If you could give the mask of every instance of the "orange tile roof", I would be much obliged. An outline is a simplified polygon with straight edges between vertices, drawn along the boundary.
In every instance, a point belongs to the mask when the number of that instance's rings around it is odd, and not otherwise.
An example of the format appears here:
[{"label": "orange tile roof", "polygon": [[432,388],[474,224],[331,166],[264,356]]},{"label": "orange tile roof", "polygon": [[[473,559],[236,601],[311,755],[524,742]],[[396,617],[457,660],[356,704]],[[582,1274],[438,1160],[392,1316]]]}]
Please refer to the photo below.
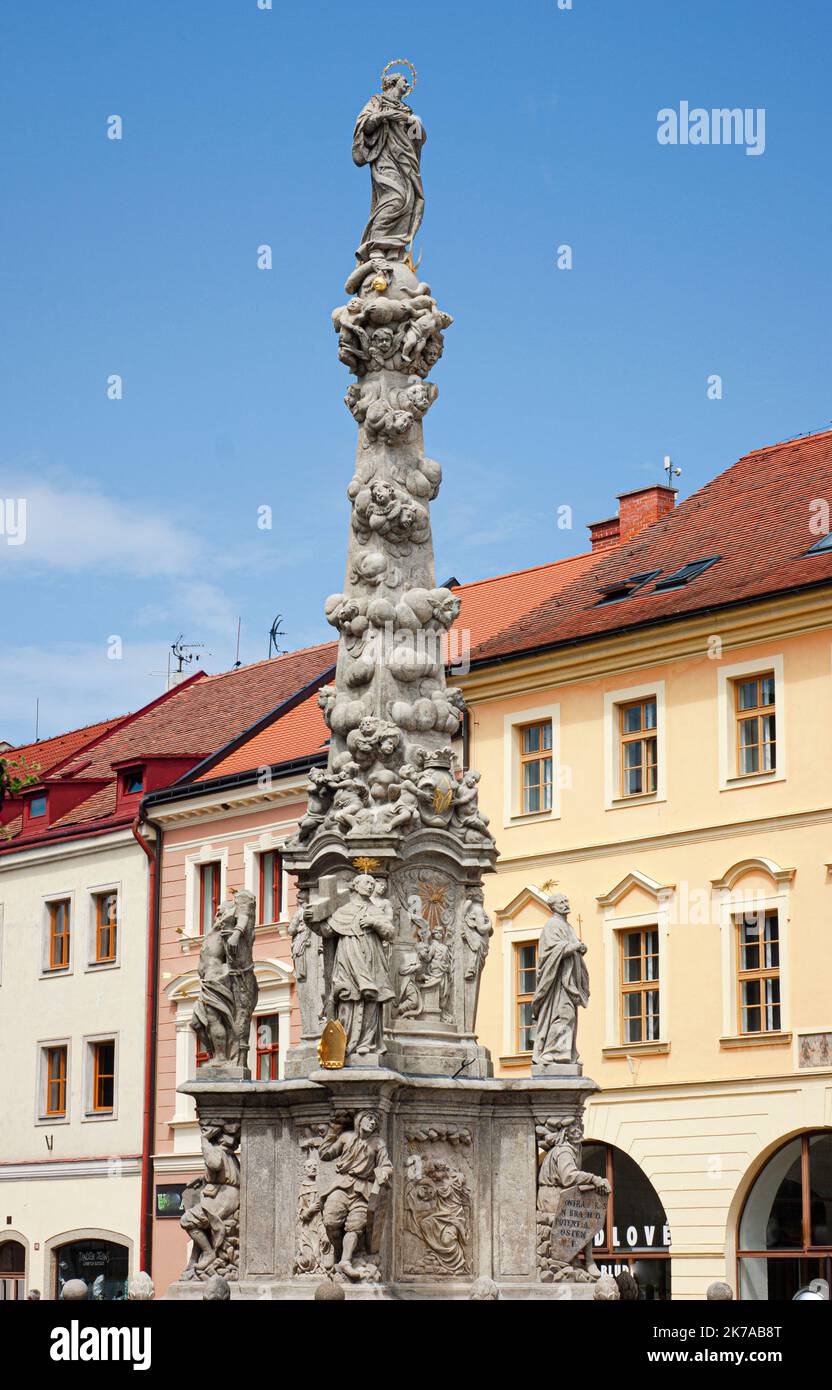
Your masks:
[{"label": "orange tile roof", "polygon": [[[599,556],[588,553],[532,568],[458,586],[455,591],[461,602],[460,614],[452,630],[449,654],[452,664],[466,653],[466,637],[471,650],[585,572],[598,561]],[[274,766],[323,752],[330,736],[314,694],[282,716],[278,715],[262,729],[230,751],[227,757],[217,760],[194,780],[207,781],[264,766]]]}]

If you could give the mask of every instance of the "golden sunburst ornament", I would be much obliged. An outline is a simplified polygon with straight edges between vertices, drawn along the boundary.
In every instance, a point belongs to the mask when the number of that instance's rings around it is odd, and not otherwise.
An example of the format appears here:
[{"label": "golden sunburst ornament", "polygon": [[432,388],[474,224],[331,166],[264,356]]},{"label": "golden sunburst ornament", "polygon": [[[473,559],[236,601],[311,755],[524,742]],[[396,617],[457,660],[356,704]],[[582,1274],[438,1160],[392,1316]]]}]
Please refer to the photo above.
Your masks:
[{"label": "golden sunburst ornament", "polygon": [[366,874],[373,874],[380,866],[380,860],[376,858],[362,856],[355,858],[352,862],[354,867],[359,873]]}]

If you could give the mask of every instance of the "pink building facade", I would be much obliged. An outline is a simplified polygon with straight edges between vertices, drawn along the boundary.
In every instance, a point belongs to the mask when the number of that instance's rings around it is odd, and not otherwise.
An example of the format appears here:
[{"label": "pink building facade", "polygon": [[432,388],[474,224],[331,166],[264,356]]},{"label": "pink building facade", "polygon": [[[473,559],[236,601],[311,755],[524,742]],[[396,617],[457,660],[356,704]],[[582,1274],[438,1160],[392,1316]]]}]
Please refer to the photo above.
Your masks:
[{"label": "pink building facade", "polygon": [[213,916],[217,902],[244,887],[257,895],[255,957],[259,996],[252,1027],[249,1066],[255,1079],[281,1079],[286,1047],[299,1035],[300,1023],[295,1000],[288,923],[294,909],[294,883],[283,870],[281,850],[305,810],[304,773],[263,789],[256,781],[203,793],[197,783],[187,796],[150,807],[151,820],[162,834],[156,1045],[156,1073],[153,1168],[153,1274],[158,1297],[179,1277],[187,1261],[189,1243],[179,1224],[182,1188],[204,1172],[193,1099],[177,1092],[178,1085],[196,1074],[201,1060],[191,1022],[200,987],[197,970],[203,928]]}]

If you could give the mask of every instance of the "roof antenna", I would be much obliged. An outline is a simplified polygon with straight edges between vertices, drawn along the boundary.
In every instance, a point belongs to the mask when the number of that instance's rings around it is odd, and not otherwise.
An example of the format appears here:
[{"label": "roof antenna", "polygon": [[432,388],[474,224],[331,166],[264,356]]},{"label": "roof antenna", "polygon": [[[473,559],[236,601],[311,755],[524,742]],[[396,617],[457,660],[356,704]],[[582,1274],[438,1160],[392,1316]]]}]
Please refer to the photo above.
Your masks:
[{"label": "roof antenna", "polygon": [[277,639],[286,635],[280,626],[283,620],[283,615],[279,614],[275,618],[271,626],[269,634],[268,660],[274,655],[286,654],[279,648]]},{"label": "roof antenna", "polygon": [[177,663],[176,669],[169,675],[169,688],[182,683],[187,677],[185,667],[195,661],[199,662],[200,658],[193,654],[198,650],[206,648],[204,643],[184,643],[181,632],[170,646],[170,650]]},{"label": "roof antenna", "polygon": [[664,456],[663,468],[667,475],[667,486],[673,488],[673,477],[680,477],[682,473],[682,467],[674,466],[670,455]]},{"label": "roof antenna", "polygon": [[240,655],[241,618],[242,617],[238,617],[236,648],[236,653],[234,667],[233,669],[237,669],[241,666]]}]

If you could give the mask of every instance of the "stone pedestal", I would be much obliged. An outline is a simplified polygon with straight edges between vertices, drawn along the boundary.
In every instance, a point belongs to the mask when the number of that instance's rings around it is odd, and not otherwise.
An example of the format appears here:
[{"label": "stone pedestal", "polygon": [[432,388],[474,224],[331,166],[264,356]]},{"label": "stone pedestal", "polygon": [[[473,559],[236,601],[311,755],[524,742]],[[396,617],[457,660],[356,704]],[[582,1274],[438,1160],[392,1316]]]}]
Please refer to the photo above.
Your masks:
[{"label": "stone pedestal", "polygon": [[[379,1135],[390,1161],[389,1181],[365,1194],[369,1219],[355,1261],[377,1268],[378,1280],[340,1278],[349,1299],[469,1299],[476,1278],[491,1277],[505,1299],[590,1298],[592,1284],[542,1282],[538,1258],[537,1124],[578,1122],[594,1083],[577,1076],[557,1080],[456,1080],[406,1076],[389,1069],[352,1067],[293,1081],[236,1083],[190,1082],[183,1089],[196,1098],[202,1119],[237,1120],[241,1125],[241,1185],[239,1277],[234,1296],[249,1299],[307,1299],[332,1271],[332,1255],[321,1251],[321,1213],[308,1214],[338,1188],[337,1163],[321,1158],[322,1140],[337,1116],[349,1131],[355,1115],[369,1111],[379,1116]],[[170,1297],[200,1298],[203,1286],[195,1281],[174,1285]]]}]

